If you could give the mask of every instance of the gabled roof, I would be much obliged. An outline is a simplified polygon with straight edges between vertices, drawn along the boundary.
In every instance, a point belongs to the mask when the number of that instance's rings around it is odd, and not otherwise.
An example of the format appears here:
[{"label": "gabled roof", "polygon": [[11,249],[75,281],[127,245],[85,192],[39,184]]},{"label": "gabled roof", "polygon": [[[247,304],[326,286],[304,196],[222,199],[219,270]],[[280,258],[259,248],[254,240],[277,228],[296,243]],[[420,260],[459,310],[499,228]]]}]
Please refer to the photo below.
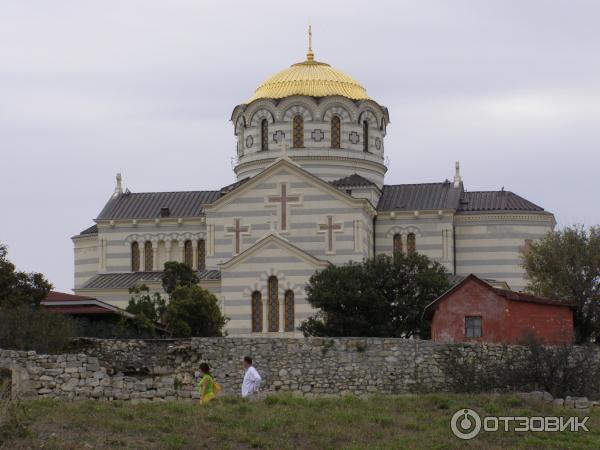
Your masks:
[{"label": "gabled roof", "polygon": [[430,317],[440,303],[453,293],[469,282],[474,282],[478,283],[494,293],[511,301],[516,301],[534,303],[544,304],[561,307],[576,308],[576,302],[569,300],[565,300],[551,299],[537,296],[530,294],[503,289],[495,288],[472,273],[461,281],[453,286],[441,295],[435,300],[425,307],[424,313],[424,317]]},{"label": "gabled roof", "polygon": [[369,201],[365,199],[353,197],[341,191],[327,182],[308,171],[287,157],[278,158],[266,168],[236,189],[219,198],[209,205],[205,205],[207,210],[217,210],[222,206],[228,203],[238,195],[241,195],[264,179],[268,179],[281,168],[285,168],[291,172],[295,172],[300,177],[311,181],[337,197],[341,201],[353,206],[367,208],[374,213],[373,207]]},{"label": "gabled roof", "polygon": [[[89,280],[80,289],[82,290],[91,289],[128,289],[134,286],[147,283],[161,283],[163,272],[132,272],[128,273],[108,273],[96,275]],[[205,281],[220,280],[222,274],[217,270],[206,270],[202,271],[198,271],[197,275],[200,281]]]},{"label": "gabled roof", "polygon": [[458,210],[460,212],[483,211],[544,211],[544,209],[512,192],[501,190],[499,191],[479,191],[463,192],[460,199]]},{"label": "gabled roof", "polygon": [[384,185],[382,193],[377,208],[378,211],[416,210],[434,210],[457,209],[462,187],[456,188],[448,181],[440,183],[406,184],[394,185]]},{"label": "gabled roof", "polygon": [[353,174],[336,180],[330,181],[330,184],[338,188],[368,187],[377,186],[373,182],[355,173]]},{"label": "gabled roof", "polygon": [[253,245],[224,263],[219,264],[219,267],[223,269],[228,269],[236,265],[244,260],[248,257],[256,253],[269,244],[274,243],[278,246],[285,249],[291,253],[295,254],[306,261],[316,266],[320,266],[325,267],[331,264],[328,261],[320,259],[305,251],[297,247],[281,237],[277,232],[271,232],[270,233],[261,238]]},{"label": "gabled roof", "polygon": [[[510,291],[510,288],[507,282],[495,279],[487,278],[479,278],[483,281],[493,287],[496,288],[508,290]],[[461,283],[464,279],[468,277],[468,275],[460,275],[448,274],[447,277],[450,282],[452,287],[453,287],[457,284]]]}]

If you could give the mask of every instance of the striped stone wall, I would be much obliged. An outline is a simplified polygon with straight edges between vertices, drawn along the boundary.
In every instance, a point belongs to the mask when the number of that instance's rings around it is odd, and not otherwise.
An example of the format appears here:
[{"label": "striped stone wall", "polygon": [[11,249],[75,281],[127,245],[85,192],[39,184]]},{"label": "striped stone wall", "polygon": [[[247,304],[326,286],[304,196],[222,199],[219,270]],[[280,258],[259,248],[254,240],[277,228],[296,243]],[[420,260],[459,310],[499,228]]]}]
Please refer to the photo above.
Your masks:
[{"label": "striped stone wall", "polygon": [[409,233],[414,233],[416,237],[416,251],[427,256],[431,259],[444,265],[449,272],[453,273],[453,213],[438,214],[438,212],[424,211],[415,216],[414,212],[405,212],[392,214],[388,213],[381,213],[375,222],[376,232],[375,239],[376,253],[393,255],[393,238],[395,234],[405,235]]},{"label": "striped stone wall", "polygon": [[522,254],[527,248],[527,242],[538,240],[554,228],[554,217],[548,213],[541,213],[515,214],[505,213],[503,214],[459,214],[455,218],[456,274],[461,275],[467,275],[473,273],[482,278],[488,278],[507,282],[512,290],[523,290],[527,283],[521,263]]},{"label": "striped stone wall", "polygon": [[99,267],[99,256],[100,252],[98,234],[76,236],[73,238],[74,248],[74,287],[77,288],[82,286],[91,278],[98,273]]}]

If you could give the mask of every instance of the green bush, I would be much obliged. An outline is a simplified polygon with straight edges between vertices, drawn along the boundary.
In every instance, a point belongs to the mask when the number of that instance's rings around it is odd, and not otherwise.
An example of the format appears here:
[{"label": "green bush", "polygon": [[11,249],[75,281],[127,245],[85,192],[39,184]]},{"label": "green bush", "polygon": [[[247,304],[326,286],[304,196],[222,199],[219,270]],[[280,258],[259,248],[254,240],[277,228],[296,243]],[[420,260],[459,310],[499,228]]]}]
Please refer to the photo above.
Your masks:
[{"label": "green bush", "polygon": [[3,372],[0,368],[0,447],[4,441],[10,438],[25,435],[27,430],[25,422],[25,411],[22,404],[18,401],[11,398],[11,388],[10,371]]},{"label": "green bush", "polygon": [[170,301],[165,310],[165,323],[169,331],[176,337],[188,337],[195,336],[199,337],[218,336],[223,336],[222,329],[228,320],[222,315],[219,307],[217,298],[211,293],[199,286],[195,286],[189,287],[180,285],[172,292]]},{"label": "green bush", "polygon": [[545,346],[530,338],[523,343],[523,348],[504,346],[500,347],[492,360],[483,352],[471,351],[459,344],[450,346],[443,351],[445,357],[441,359],[441,366],[453,391],[467,393],[524,391],[531,390],[546,390],[556,397],[564,397],[568,395],[596,397],[600,396],[600,369],[595,363],[595,349],[591,346],[576,347],[570,346]]},{"label": "green bush", "polygon": [[41,353],[59,353],[68,348],[71,341],[75,336],[75,323],[71,318],[58,313],[50,312],[46,310],[24,305],[0,310],[0,348],[22,350],[34,350]]}]

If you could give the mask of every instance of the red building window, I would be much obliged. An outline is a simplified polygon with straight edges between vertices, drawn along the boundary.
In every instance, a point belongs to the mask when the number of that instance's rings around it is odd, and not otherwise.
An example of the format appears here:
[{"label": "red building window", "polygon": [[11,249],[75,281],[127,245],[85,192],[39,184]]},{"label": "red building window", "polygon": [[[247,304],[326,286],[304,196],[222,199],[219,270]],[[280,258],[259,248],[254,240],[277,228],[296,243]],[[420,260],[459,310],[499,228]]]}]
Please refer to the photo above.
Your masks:
[{"label": "red building window", "polygon": [[465,319],[465,337],[476,338],[482,337],[482,320],[481,316],[466,316]]}]

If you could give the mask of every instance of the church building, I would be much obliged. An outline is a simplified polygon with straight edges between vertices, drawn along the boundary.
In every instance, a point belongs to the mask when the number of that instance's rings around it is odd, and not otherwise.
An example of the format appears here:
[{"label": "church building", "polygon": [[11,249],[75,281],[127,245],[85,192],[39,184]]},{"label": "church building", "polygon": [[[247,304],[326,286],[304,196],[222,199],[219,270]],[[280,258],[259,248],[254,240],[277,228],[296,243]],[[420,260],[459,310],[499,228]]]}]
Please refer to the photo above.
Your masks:
[{"label": "church building", "polygon": [[386,185],[385,139],[390,119],[387,108],[370,97],[357,81],[328,64],[315,60],[310,44],[306,59],[274,75],[259,86],[252,97],[234,108],[231,117],[237,142],[234,184],[210,190],[177,192],[124,192],[119,174],[114,192],[91,226],[74,237],[75,293],[124,308],[130,298],[128,288],[144,283],[153,291],[161,291],[161,271],[166,261],[183,261],[197,271],[202,286],[217,296],[224,315],[230,318],[226,329],[229,335],[261,334],[280,335],[295,334],[300,323],[314,313],[306,299],[305,287],[311,275],[331,264],[340,265],[381,254],[419,252],[444,265],[450,273],[458,276],[472,274],[506,284],[513,290],[522,290],[526,284],[520,258],[523,251],[555,226],[554,215],[511,191],[466,191],[457,162],[453,180],[419,184]]}]

